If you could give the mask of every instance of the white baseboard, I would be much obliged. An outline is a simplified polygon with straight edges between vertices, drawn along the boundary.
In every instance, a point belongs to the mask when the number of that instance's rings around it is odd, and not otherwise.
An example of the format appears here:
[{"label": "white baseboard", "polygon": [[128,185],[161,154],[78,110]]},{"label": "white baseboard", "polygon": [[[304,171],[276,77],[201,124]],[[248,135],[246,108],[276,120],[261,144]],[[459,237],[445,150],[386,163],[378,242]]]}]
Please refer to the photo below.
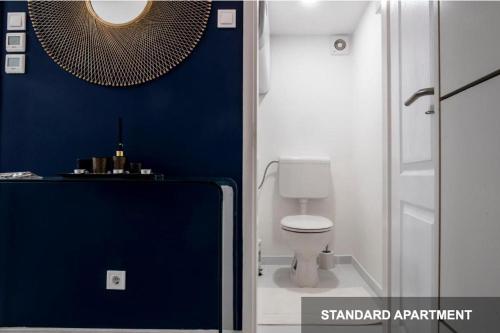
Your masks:
[{"label": "white baseboard", "polygon": [[[378,297],[382,297],[382,289],[380,285],[368,272],[359,262],[356,258],[351,255],[335,255],[337,265],[338,264],[352,264],[366,283],[371,287]],[[263,256],[262,259],[262,265],[291,265],[293,257],[289,256],[273,256],[275,257],[267,256]]]},{"label": "white baseboard", "polygon": [[381,285],[375,280],[354,256],[352,256],[352,264],[358,272],[360,275],[365,281],[372,289],[378,297],[382,297],[383,294]]},{"label": "white baseboard", "polygon": [[337,265],[338,264],[351,264],[352,262],[352,256],[350,255],[335,255]]},{"label": "white baseboard", "polygon": [[162,330],[148,329],[92,329],[84,328],[86,329],[76,328],[38,328],[16,327],[9,328],[0,328],[0,333],[55,333],[53,332],[62,333],[133,333],[199,333],[218,333],[218,330],[176,330],[166,329]]},{"label": "white baseboard", "polygon": [[[293,258],[294,257],[288,256],[263,256],[262,259],[262,265],[291,265]],[[352,256],[348,255],[335,255],[336,263],[339,264],[348,264],[352,262]]]},{"label": "white baseboard", "polygon": [[290,256],[263,256],[261,259],[261,264],[264,265],[291,265],[292,259],[294,259]]}]

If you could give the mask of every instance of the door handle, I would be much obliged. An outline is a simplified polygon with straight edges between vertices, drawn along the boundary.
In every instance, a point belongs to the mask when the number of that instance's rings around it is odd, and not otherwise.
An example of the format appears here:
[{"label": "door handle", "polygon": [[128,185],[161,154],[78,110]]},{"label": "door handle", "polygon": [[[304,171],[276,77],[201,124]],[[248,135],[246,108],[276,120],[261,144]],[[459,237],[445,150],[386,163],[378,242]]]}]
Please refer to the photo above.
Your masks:
[{"label": "door handle", "polygon": [[414,93],[411,97],[407,99],[404,103],[405,106],[409,106],[414,102],[421,97],[429,95],[434,95],[434,88],[432,87],[428,88],[425,88],[421,89]]}]

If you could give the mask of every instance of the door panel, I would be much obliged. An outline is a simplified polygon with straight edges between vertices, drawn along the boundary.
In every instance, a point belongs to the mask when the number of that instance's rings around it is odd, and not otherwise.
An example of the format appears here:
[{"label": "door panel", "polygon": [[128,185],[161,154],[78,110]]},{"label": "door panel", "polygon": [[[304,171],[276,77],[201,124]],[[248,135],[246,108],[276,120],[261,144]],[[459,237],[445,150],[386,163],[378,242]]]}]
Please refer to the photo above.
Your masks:
[{"label": "door panel", "polygon": [[[427,1],[406,1],[401,3],[401,16],[400,23],[401,35],[400,42],[401,58],[401,77],[405,79],[401,81],[401,92],[403,100],[409,97],[415,92],[420,89],[432,86],[431,81],[430,44],[429,40],[430,32],[430,18],[429,5]],[[431,137],[426,134],[430,133],[431,119],[425,113],[432,100],[431,96],[419,99],[405,109],[401,115],[402,139],[402,163],[406,164],[432,160]],[[409,164],[403,168],[413,168]]]},{"label": "door panel", "polygon": [[442,202],[441,267],[441,296],[451,296],[500,297],[500,288],[498,283],[500,279],[500,242],[498,236],[500,232],[500,207],[498,193],[500,186],[500,111],[498,105],[500,105],[500,76],[443,101],[442,106]]},{"label": "door panel", "polygon": [[402,294],[406,297],[418,297],[424,295],[432,295],[433,281],[433,258],[435,251],[433,242],[434,222],[434,212],[408,203],[403,203],[402,215],[401,219],[402,223],[402,234],[401,238],[404,240],[402,244],[401,269],[402,272],[401,283]]},{"label": "door panel", "polygon": [[500,8],[500,3],[496,1],[441,1],[440,5],[441,63],[441,88],[444,95],[494,71],[500,69],[500,44],[498,40],[498,31],[500,31],[500,22],[499,18]]}]

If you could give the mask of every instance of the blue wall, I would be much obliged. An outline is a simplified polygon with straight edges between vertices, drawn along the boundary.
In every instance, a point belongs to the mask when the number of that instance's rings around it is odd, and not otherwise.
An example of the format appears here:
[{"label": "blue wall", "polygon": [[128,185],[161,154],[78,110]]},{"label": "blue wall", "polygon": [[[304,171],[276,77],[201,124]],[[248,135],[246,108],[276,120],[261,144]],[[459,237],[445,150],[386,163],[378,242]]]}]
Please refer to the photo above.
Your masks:
[{"label": "blue wall", "polygon": [[[221,189],[214,182],[178,182],[102,181],[88,182],[62,181],[4,182],[0,186],[0,326],[24,327],[137,328],[162,329],[216,329],[220,327],[221,309]],[[106,290],[106,270],[126,270],[126,291]]]},{"label": "blue wall", "polygon": [[[242,155],[242,27],[243,7],[241,2],[214,2],[207,29],[199,44],[186,60],[165,76],[142,85],[126,88],[109,88],[91,84],[77,78],[63,70],[47,56],[37,39],[30,23],[27,32],[26,75],[5,75],[2,64],[0,107],[0,171],[29,170],[45,176],[69,171],[74,168],[76,158],[83,157],[113,155],[116,143],[116,123],[119,116],[123,117],[125,128],[125,149],[128,157],[168,176],[230,177],[241,189]],[[216,13],[218,8],[237,8],[238,29],[216,29]],[[23,2],[4,2],[2,6],[4,24],[7,11],[27,11],[27,4]],[[241,216],[236,229],[238,246],[237,263],[241,262],[239,235],[241,231]],[[6,25],[2,24],[3,37]]]}]

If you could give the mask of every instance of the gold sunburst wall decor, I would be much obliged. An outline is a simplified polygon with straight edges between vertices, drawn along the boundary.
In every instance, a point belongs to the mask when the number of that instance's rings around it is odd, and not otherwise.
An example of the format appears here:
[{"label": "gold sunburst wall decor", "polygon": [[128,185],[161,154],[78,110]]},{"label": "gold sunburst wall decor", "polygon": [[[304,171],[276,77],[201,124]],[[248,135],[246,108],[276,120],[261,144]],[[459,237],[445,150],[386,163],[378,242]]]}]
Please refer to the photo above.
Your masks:
[{"label": "gold sunburst wall decor", "polygon": [[211,7],[210,1],[158,1],[150,0],[139,15],[133,20],[124,24],[115,24],[104,21],[95,13],[89,0],[85,1],[36,1],[30,0],[28,5],[30,18],[37,36],[47,54],[63,69],[82,79],[92,83],[108,86],[128,86],[140,84],[154,79],[168,72],[186,58],[192,51],[200,40],[207,25]]}]

